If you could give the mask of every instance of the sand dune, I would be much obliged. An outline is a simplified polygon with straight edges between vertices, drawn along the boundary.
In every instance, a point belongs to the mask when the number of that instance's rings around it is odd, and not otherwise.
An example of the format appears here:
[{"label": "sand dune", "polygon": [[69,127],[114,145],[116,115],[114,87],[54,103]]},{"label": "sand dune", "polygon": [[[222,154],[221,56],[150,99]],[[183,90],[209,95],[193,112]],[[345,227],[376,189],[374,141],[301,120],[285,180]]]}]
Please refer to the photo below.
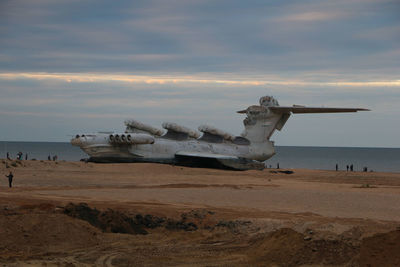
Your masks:
[{"label": "sand dune", "polygon": [[[118,266],[139,265],[249,265],[279,265],[294,266],[311,264],[324,265],[361,265],[371,263],[400,263],[399,253],[389,256],[377,248],[379,242],[388,251],[395,248],[390,244],[400,245],[398,226],[400,225],[400,173],[370,173],[336,171],[294,170],[293,174],[276,173],[269,170],[243,172],[152,164],[99,164],[76,162],[27,161],[15,163],[4,161],[0,168],[4,175],[11,170],[15,173],[14,188],[7,188],[7,178],[0,179],[0,227],[1,249],[0,263],[19,265],[61,264]],[[150,214],[179,224],[192,223],[197,226],[195,231],[186,231],[165,226],[145,229],[149,233],[145,236],[117,233],[107,233],[86,221],[68,216],[64,212],[64,208],[70,202],[77,203],[84,202],[100,211],[113,210],[135,220],[137,214]]]}]

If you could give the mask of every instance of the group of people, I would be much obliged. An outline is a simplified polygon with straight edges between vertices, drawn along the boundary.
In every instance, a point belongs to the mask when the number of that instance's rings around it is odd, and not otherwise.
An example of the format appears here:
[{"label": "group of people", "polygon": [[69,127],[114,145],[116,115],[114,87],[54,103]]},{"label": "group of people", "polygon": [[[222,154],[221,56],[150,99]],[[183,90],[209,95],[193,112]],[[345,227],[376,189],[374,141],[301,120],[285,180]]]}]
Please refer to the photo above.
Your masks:
[{"label": "group of people", "polygon": [[[276,168],[279,169],[280,169],[280,167],[279,163],[277,163]],[[265,165],[266,168],[272,168],[272,165],[267,166],[269,165]]]},{"label": "group of people", "polygon": [[48,159],[49,161],[54,160],[52,161],[57,161],[58,157],[57,155],[54,155],[52,158],[51,155],[48,155]]},{"label": "group of people", "polygon": [[[56,161],[58,160],[58,156],[56,155],[53,156],[49,155],[48,156],[48,160],[51,161],[51,160]],[[19,160],[23,160],[23,155],[24,155],[21,151],[17,153],[17,158],[15,159]],[[12,160],[11,156],[9,152],[7,152],[6,155],[8,160]],[[25,156],[25,160],[28,160],[28,153],[26,153]]]},{"label": "group of people", "polygon": [[[23,160],[23,155],[24,155],[21,151],[17,153],[17,158],[15,159],[22,160]],[[12,160],[12,159],[9,152],[7,152],[7,158],[8,160]],[[28,160],[28,155],[26,152],[25,156],[25,160]]]},{"label": "group of people", "polygon": [[[12,185],[12,184],[14,176],[12,172],[10,171],[8,175],[6,175],[4,176],[8,178],[9,186],[11,189]],[[17,153],[17,160],[23,160],[23,157],[24,155],[21,151]],[[57,155],[54,155],[52,158],[49,154],[48,159],[49,160],[57,161],[58,157]],[[8,160],[12,160],[11,156],[9,152],[7,152],[6,155]],[[28,155],[26,152],[25,156],[25,160],[28,160]]]},{"label": "group of people", "polygon": [[[350,172],[354,171],[354,167],[352,163],[351,165],[346,165],[346,171],[352,171]],[[363,171],[366,172],[368,171],[368,167],[363,167]],[[336,171],[340,170],[339,169],[339,167],[337,163],[335,167]]]},{"label": "group of people", "polygon": [[[350,171],[348,170],[353,171],[354,171],[354,169],[353,164],[349,165],[346,165],[346,171]],[[337,163],[335,167],[336,171],[340,170],[339,169],[339,167]]]},{"label": "group of people", "polygon": [[346,170],[348,171],[351,170],[349,171],[354,171],[353,164],[349,165],[346,165]]}]

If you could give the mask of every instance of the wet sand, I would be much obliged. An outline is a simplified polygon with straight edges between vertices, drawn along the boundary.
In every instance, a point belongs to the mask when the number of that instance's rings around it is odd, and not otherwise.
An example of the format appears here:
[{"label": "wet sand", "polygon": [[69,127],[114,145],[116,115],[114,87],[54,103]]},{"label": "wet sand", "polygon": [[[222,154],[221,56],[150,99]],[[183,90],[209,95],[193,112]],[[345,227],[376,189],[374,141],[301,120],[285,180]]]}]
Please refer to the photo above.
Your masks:
[{"label": "wet sand", "polygon": [[[14,164],[3,160],[0,168],[4,176],[11,169],[14,173],[14,187],[10,189],[6,177],[0,180],[0,226],[0,240],[9,240],[1,245],[2,253],[0,263],[7,265],[43,264],[124,266],[135,265],[245,265],[279,266],[318,265],[342,265],[385,264],[384,259],[390,263],[400,262],[398,253],[388,257],[370,244],[381,238],[387,240],[389,252],[393,243],[399,247],[397,235],[400,224],[400,173],[390,173],[302,170],[294,170],[293,174],[276,173],[276,169],[266,169],[262,171],[233,171],[193,168],[155,164],[100,164],[76,162],[22,161]],[[208,216],[189,218],[200,227],[195,231],[168,230],[163,228],[147,229],[150,234],[143,236],[115,233],[104,233],[87,222],[66,216],[62,211],[64,206],[71,202],[76,203],[84,202],[100,211],[110,209],[133,215],[139,213],[172,218],[180,218],[189,212],[197,211]],[[385,241],[379,241],[381,248]],[[386,234],[382,238],[376,234]]]}]

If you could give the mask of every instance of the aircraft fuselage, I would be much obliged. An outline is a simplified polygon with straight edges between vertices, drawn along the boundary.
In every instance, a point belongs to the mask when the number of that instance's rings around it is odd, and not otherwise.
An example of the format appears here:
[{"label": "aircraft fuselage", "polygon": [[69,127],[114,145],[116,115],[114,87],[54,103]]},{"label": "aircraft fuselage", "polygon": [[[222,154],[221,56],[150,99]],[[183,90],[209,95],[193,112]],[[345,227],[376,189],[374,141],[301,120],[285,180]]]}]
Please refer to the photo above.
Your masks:
[{"label": "aircraft fuselage", "polygon": [[74,138],[71,142],[75,145],[79,146],[82,150],[90,156],[90,160],[96,162],[149,162],[172,163],[177,163],[176,154],[181,151],[189,151],[194,152],[227,155],[253,160],[265,160],[273,156],[275,153],[273,142],[267,142],[260,144],[256,148],[251,145],[237,145],[230,142],[214,143],[207,142],[191,138],[186,140],[179,141],[162,137],[154,138],[154,143],[150,144],[131,144],[121,143],[117,144],[109,142],[109,134],[87,134]]}]

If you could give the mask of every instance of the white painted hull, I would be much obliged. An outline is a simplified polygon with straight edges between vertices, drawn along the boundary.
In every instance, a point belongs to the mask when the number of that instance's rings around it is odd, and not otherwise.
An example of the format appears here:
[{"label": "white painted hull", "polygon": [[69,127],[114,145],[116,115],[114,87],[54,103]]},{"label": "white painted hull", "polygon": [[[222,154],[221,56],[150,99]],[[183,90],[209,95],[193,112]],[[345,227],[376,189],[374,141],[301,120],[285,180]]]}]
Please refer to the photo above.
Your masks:
[{"label": "white painted hull", "polygon": [[[246,164],[243,160],[254,160],[255,158],[265,160],[275,154],[272,142],[260,144],[256,147],[249,145],[236,145],[230,142],[216,143],[211,143],[195,139],[191,139],[179,141],[158,137],[153,144],[111,144],[108,140],[108,135],[99,134],[80,137],[79,141],[75,140],[72,143],[81,147],[82,150],[90,156],[90,160],[97,162],[149,162],[172,163],[178,163],[179,161],[175,155],[180,151],[189,151],[194,152],[236,156],[235,157],[244,159],[241,161],[218,160],[219,163],[228,167],[236,166],[238,164]],[[253,153],[259,151],[263,151],[257,155]],[[241,169],[245,169],[243,166]]]}]

